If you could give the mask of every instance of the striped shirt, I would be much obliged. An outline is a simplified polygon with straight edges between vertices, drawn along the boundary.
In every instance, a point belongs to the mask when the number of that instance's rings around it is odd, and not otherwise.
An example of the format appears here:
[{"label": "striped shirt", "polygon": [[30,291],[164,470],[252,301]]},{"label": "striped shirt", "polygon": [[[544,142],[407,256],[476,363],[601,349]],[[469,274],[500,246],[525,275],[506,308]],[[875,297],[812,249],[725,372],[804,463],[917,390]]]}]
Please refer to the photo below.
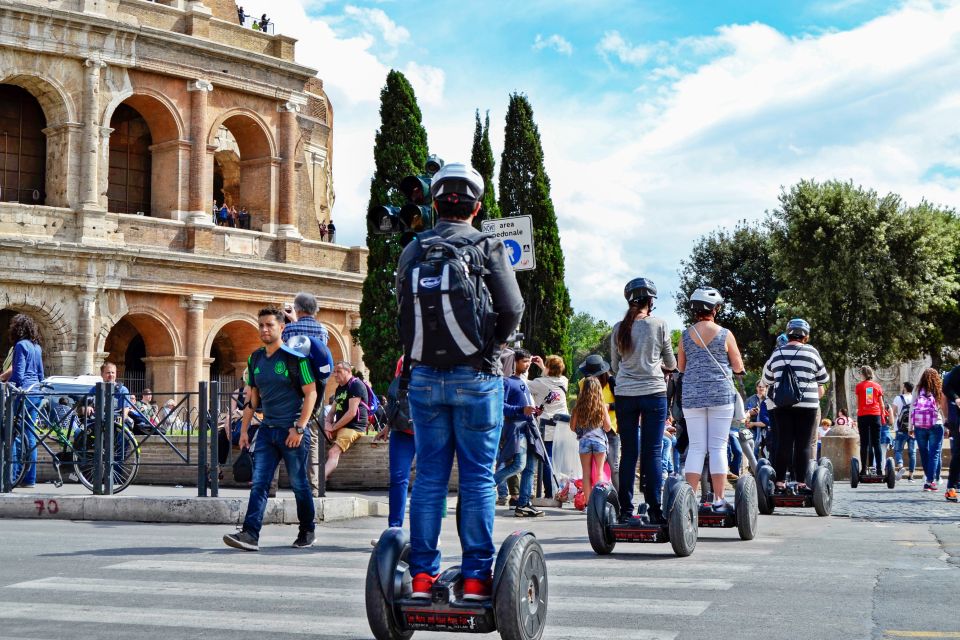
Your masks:
[{"label": "striped shirt", "polygon": [[810,408],[814,409],[819,407],[819,392],[818,385],[828,382],[828,375],[818,350],[809,345],[789,343],[775,350],[763,368],[762,380],[765,385],[774,385],[774,389],[770,390],[768,397],[775,397],[775,386],[780,380],[785,365],[790,364],[794,371],[803,394],[803,400],[792,407],[797,408]]}]

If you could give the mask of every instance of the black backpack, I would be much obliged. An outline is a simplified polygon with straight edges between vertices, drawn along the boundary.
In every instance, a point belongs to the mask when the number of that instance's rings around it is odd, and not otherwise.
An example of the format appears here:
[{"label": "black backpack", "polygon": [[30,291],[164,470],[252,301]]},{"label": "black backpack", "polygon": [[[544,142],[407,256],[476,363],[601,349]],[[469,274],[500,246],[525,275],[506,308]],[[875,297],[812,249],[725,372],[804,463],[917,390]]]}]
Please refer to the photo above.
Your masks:
[{"label": "black backpack", "polygon": [[412,419],[410,415],[408,399],[406,393],[401,393],[400,385],[401,379],[399,376],[393,379],[387,391],[386,420],[391,430],[398,431],[412,435],[414,431],[414,427]]},{"label": "black backpack", "polygon": [[896,428],[899,433],[909,433],[909,425],[910,413],[912,402],[910,403],[905,402],[904,396],[902,394],[898,397],[901,399],[902,406],[901,410],[896,419]]},{"label": "black backpack", "polygon": [[410,360],[434,367],[445,368],[464,364],[474,357],[481,357],[491,351],[496,315],[484,277],[489,273],[484,266],[486,257],[476,244],[492,236],[484,234],[473,240],[462,238],[445,238],[431,232],[418,238],[419,252],[406,271],[401,274],[399,308],[399,334]]},{"label": "black backpack", "polygon": [[[803,400],[804,392],[800,384],[795,371],[792,366],[793,357],[790,362],[784,362],[781,372],[772,397],[774,404],[779,408],[785,408],[793,406],[799,403]],[[778,349],[779,353],[783,357],[782,349]]]},{"label": "black backpack", "polygon": [[233,475],[235,482],[242,483],[246,483],[252,481],[253,469],[253,464],[252,457],[248,449],[243,449],[233,463]]}]

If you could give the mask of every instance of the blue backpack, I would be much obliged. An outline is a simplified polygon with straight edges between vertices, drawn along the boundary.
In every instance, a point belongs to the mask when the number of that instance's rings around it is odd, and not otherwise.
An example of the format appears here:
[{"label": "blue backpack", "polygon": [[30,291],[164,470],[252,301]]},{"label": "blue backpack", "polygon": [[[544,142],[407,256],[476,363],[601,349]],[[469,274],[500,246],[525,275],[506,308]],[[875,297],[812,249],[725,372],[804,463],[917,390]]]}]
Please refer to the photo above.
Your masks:
[{"label": "blue backpack", "polygon": [[306,357],[311,366],[311,370],[317,386],[318,393],[322,395],[324,386],[332,373],[333,365],[333,356],[328,347],[315,336],[293,336],[286,341],[288,347]]}]

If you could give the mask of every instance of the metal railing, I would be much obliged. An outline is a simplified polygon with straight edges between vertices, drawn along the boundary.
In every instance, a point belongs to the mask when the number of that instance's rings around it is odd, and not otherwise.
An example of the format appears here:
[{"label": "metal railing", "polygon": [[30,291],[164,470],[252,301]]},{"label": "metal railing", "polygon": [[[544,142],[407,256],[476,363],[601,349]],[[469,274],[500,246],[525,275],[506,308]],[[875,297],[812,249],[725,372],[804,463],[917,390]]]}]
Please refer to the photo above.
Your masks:
[{"label": "metal railing", "polygon": [[[145,420],[140,412],[134,420],[123,420],[117,414],[125,409],[122,398],[117,398],[115,384],[101,382],[89,393],[65,393],[46,388],[23,390],[4,384],[0,386],[0,492],[11,492],[36,452],[45,451],[56,471],[55,486],[63,483],[62,467],[66,467],[97,495],[112,495],[132,484],[140,466],[179,467],[196,467],[198,496],[217,496],[219,491],[219,474],[217,424],[221,403],[219,382],[200,382],[197,392],[155,395],[180,397],[179,401],[156,420]],[[162,441],[178,459],[174,462],[140,461],[140,452],[144,444],[152,439]],[[76,399],[76,407],[66,412],[54,411],[53,406],[62,396]],[[186,436],[184,443],[173,440],[177,435]],[[36,465],[46,463],[37,457]]]}]

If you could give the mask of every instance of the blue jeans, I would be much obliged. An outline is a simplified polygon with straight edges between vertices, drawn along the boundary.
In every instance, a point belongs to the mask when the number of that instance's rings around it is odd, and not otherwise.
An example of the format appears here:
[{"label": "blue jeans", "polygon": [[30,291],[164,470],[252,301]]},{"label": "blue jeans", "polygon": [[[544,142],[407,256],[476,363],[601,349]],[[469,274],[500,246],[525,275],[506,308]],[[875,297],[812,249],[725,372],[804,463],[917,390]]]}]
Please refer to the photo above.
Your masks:
[{"label": "blue jeans", "polygon": [[521,472],[519,494],[517,500],[517,506],[526,506],[530,504],[533,488],[534,475],[538,464],[538,456],[530,455],[527,448],[521,448],[517,455],[512,458],[494,474],[494,482],[497,486],[497,497],[507,497],[507,491],[506,480],[517,473]]},{"label": "blue jeans", "polygon": [[728,438],[728,459],[730,472],[739,476],[742,466],[743,458],[743,452],[742,447],[739,441],[739,429],[731,428]]},{"label": "blue jeans", "polygon": [[[42,396],[33,395],[31,396],[20,396],[16,399],[14,413],[21,416],[21,424],[20,428],[24,439],[15,438],[11,452],[15,461],[13,473],[15,479],[19,471],[19,460],[25,456],[27,461],[27,467],[20,485],[35,485],[37,474],[36,466],[38,454],[37,450],[38,444],[35,431],[38,427],[38,416],[39,406],[43,399]],[[24,453],[20,451],[21,447],[25,448]]]},{"label": "blue jeans", "polygon": [[621,444],[619,479],[620,488],[619,497],[621,516],[628,517],[634,513],[633,498],[634,479],[639,458],[642,468],[642,484],[645,502],[649,505],[651,513],[659,512],[663,480],[662,473],[662,459],[663,437],[667,412],[666,395],[655,394],[642,396],[616,396],[616,414]]},{"label": "blue jeans", "polygon": [[930,483],[939,479],[941,468],[941,457],[944,428],[942,424],[936,424],[932,428],[924,429],[919,428],[915,429],[915,436],[920,455],[926,482]]},{"label": "blue jeans", "polygon": [[464,577],[483,579],[490,578],[495,550],[493,539],[494,509],[494,467],[503,421],[503,382],[500,376],[484,373],[467,366],[445,370],[418,365],[412,369],[408,395],[411,415],[416,427],[417,478],[412,492],[410,510],[410,569],[412,576],[422,572],[437,576],[440,570],[441,555],[437,547],[454,453],[459,465],[460,538],[462,549],[462,569]]},{"label": "blue jeans", "polygon": [[893,431],[886,426],[881,426],[880,438],[880,442],[882,453],[885,453],[887,445],[892,445],[894,441]]},{"label": "blue jeans", "polygon": [[404,518],[411,468],[416,452],[414,435],[392,430],[389,435],[389,468],[390,474],[388,527],[402,527]]},{"label": "blue jeans", "polygon": [[663,445],[661,460],[662,458],[662,470],[668,473],[678,473],[680,469],[680,455],[677,449],[677,437],[665,434],[663,438],[662,447]]},{"label": "blue jeans", "polygon": [[306,430],[298,448],[287,447],[285,442],[289,434],[288,428],[261,427],[258,431],[254,450],[253,483],[248,503],[247,512],[242,528],[254,537],[259,538],[270,485],[281,459],[283,460],[296,501],[300,531],[314,531],[316,515],[311,489],[307,477],[307,468],[310,446],[311,431]]},{"label": "blue jeans", "polygon": [[897,467],[903,467],[903,450],[905,443],[908,447],[908,456],[909,472],[912,473],[916,470],[916,463],[917,443],[915,438],[910,436],[906,433],[897,432],[894,447],[894,457]]}]

